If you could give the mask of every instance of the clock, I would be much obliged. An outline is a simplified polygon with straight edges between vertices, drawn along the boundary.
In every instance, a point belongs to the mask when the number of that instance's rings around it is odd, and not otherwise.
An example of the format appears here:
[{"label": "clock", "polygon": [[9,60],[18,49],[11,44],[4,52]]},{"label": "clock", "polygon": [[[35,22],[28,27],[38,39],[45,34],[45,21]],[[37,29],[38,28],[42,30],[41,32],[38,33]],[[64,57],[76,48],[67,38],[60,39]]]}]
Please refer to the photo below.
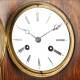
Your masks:
[{"label": "clock", "polygon": [[54,75],[58,73],[65,68],[66,64],[67,66],[72,56],[74,49],[74,34],[71,23],[70,22],[64,13],[59,9],[55,6],[51,4],[44,2],[32,2],[22,7],[21,9],[17,10],[16,11],[9,21],[7,27],[7,46],[10,57],[14,63],[20,70],[26,74],[31,75],[29,76],[42,77],[48,77]]}]

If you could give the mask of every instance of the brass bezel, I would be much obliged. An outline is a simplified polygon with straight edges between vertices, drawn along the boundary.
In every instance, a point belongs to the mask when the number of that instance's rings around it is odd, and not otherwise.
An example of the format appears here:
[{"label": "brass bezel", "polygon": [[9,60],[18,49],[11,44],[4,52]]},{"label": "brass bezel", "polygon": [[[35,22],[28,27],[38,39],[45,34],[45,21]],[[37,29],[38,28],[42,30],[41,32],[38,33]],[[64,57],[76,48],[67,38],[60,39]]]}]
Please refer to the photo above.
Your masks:
[{"label": "brass bezel", "polygon": [[[23,5],[21,9],[16,10],[16,11],[12,16],[9,21],[7,27],[7,40],[8,38],[7,46],[9,53],[10,56],[12,60],[19,69],[23,72],[29,75],[36,77],[48,77],[56,74],[62,70],[69,62],[72,56],[74,49],[74,34],[71,23],[70,23],[68,19],[60,9],[59,9],[55,6],[49,3],[45,2],[32,2],[28,4],[25,4],[24,7]],[[48,71],[43,72],[39,71],[36,71],[29,68],[28,67],[26,68],[24,64],[20,62],[20,61],[15,54],[14,50],[12,46],[12,40],[11,39],[13,26],[16,19],[25,9],[29,9],[34,7],[42,7],[47,8],[55,12],[56,13],[63,19],[67,26],[70,36],[70,47],[67,55],[63,62],[58,66],[55,68]]]}]

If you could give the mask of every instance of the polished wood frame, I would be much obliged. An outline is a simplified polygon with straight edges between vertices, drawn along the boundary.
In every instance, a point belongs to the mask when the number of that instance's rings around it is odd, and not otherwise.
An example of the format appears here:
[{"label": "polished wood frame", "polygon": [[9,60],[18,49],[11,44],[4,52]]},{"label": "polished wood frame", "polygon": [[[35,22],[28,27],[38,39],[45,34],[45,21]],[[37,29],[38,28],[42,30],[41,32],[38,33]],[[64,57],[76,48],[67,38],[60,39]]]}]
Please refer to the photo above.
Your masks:
[{"label": "polished wood frame", "polygon": [[5,33],[4,27],[1,20],[0,21],[0,50],[1,48],[0,57],[0,67],[1,65],[5,55],[6,45],[7,39]]}]

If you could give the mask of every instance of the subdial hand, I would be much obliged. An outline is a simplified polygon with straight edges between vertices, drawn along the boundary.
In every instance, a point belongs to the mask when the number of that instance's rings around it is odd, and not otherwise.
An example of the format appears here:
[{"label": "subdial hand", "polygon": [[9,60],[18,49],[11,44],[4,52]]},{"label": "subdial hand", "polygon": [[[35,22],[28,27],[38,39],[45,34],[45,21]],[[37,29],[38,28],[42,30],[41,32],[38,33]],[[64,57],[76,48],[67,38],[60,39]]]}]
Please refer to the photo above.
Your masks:
[{"label": "subdial hand", "polygon": [[[54,28],[42,35],[41,38],[45,36],[51,32],[56,30],[60,27],[61,27],[62,24],[58,25],[54,25]],[[57,26],[57,27],[56,28],[56,26]]]}]

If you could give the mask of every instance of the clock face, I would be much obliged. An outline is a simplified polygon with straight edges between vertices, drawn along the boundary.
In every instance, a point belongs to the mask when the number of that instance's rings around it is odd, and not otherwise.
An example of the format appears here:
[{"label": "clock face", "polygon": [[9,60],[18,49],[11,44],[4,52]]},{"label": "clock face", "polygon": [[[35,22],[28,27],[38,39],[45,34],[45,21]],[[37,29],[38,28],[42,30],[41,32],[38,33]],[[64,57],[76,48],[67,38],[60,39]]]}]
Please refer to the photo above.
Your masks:
[{"label": "clock face", "polygon": [[70,38],[68,28],[67,28],[65,23],[59,15],[52,11],[48,9],[44,8],[31,8],[33,9],[26,10],[22,13],[19,16],[15,22],[13,27],[12,34],[12,44],[16,55],[21,62],[27,66],[35,70],[43,71],[52,69],[56,67],[64,60],[67,55],[69,48],[70,42]]},{"label": "clock face", "polygon": [[[48,77],[50,73],[54,72],[57,73],[58,71],[56,72],[55,71],[59,68],[59,72],[69,61],[70,59],[73,51],[74,43],[74,37],[71,25],[68,21],[64,14],[56,8],[55,7],[50,5],[51,6],[45,4],[41,4],[37,3],[37,5],[35,4],[29,7],[24,8],[21,12],[19,12],[15,18],[15,20],[11,23],[13,23],[12,28],[10,26],[9,39],[10,39],[9,44],[9,48],[10,54],[12,57],[13,62],[17,62],[16,66],[17,65],[23,72],[31,74],[31,72],[33,73],[32,76],[36,76],[44,77],[46,73]],[[24,71],[22,70],[26,68],[26,70]],[[40,74],[44,74],[43,76]],[[20,65],[22,68],[19,67]]]}]

